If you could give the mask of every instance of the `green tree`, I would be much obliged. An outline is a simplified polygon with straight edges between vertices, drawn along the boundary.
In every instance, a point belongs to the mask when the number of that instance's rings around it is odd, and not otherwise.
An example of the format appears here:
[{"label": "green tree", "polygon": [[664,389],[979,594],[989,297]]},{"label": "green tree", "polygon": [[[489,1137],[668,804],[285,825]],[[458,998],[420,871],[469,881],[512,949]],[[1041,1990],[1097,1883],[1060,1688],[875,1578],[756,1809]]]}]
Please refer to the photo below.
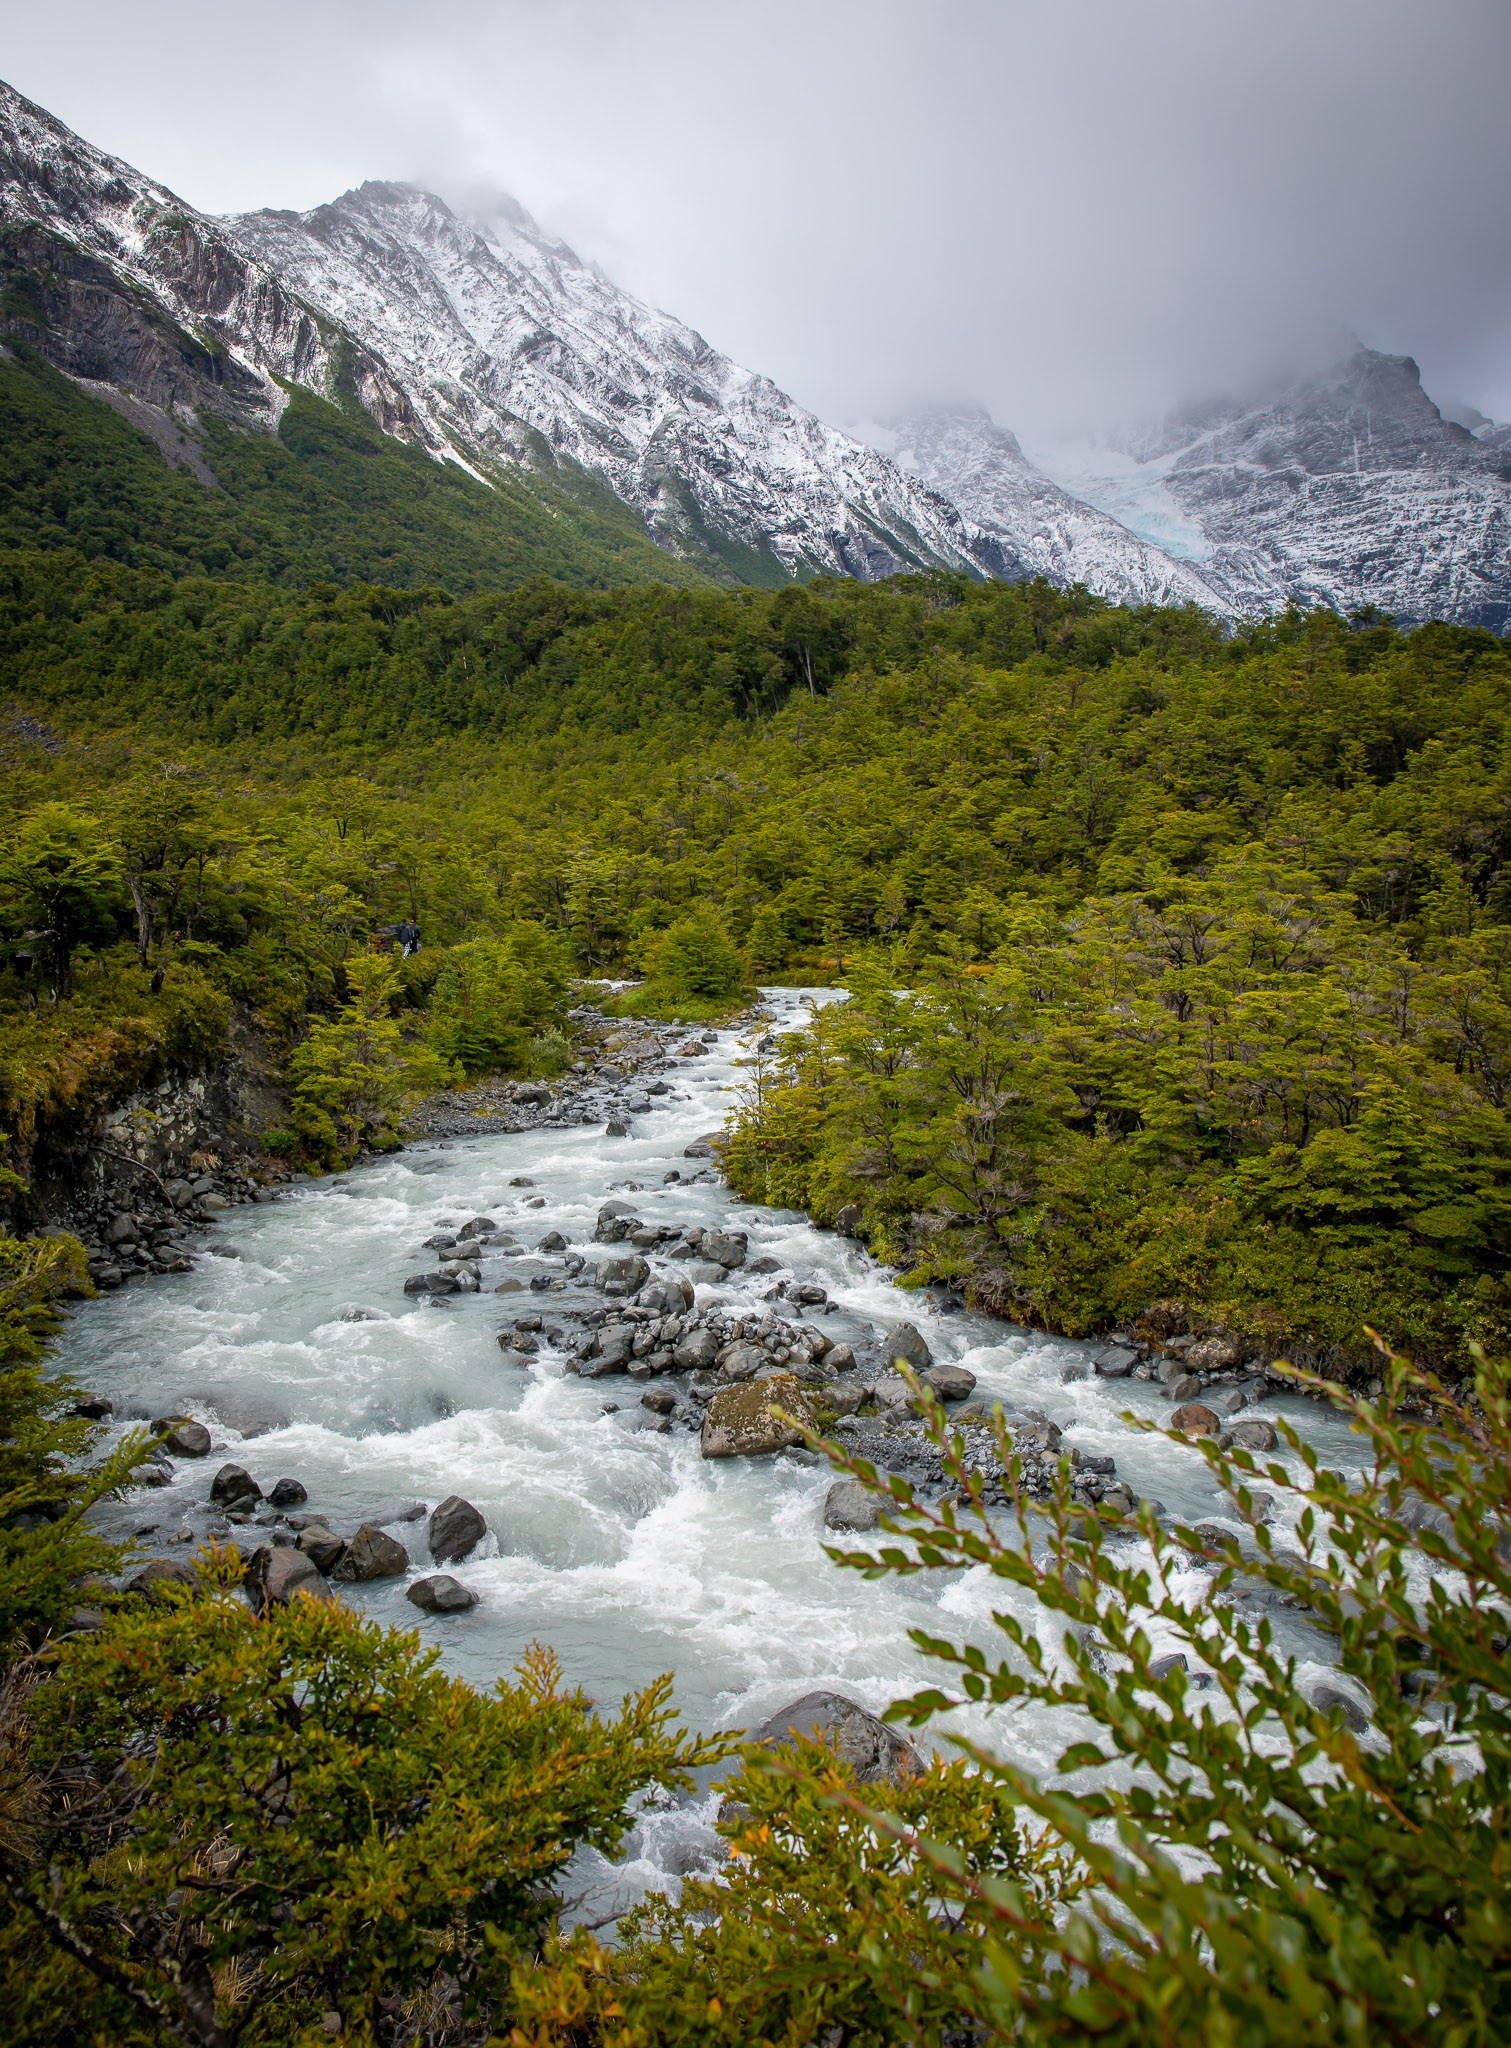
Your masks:
[{"label": "green tree", "polygon": [[42,803],[19,823],[0,855],[0,886],[12,926],[39,925],[48,945],[53,992],[61,999],[72,993],[74,951],[82,941],[114,932],[113,913],[120,871],[118,856],[95,816],[60,802]]}]

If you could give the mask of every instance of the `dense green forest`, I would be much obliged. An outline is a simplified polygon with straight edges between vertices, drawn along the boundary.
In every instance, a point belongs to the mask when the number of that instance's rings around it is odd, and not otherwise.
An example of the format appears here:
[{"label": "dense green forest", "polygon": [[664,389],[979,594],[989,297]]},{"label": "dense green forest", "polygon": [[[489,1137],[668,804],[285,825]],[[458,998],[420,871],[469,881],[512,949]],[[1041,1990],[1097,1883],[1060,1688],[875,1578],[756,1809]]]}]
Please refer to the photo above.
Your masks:
[{"label": "dense green forest", "polygon": [[[25,357],[0,366],[5,491],[0,500],[0,1187],[17,1233],[0,1244],[0,1989],[16,2043],[514,2044],[514,2048],[927,2041],[1498,2044],[1507,2023],[1505,1618],[1511,1328],[1510,653],[1486,632],[1296,613],[1232,635],[1197,612],[1112,608],[1083,592],[946,577],[722,588],[658,554],[613,506],[476,484],[295,393],[275,444],[205,429],[213,488],[162,459],[109,410]],[[1147,1523],[1155,1574],[1104,1547],[1061,1479],[1044,1546],[987,1525],[963,1463],[952,1502],[915,1511],[891,1484],[907,1547],[850,1560],[870,1572],[980,1565],[1074,1624],[1061,1666],[1008,1617],[1001,1662],[922,1637],[960,1695],[1077,1711],[1094,1737],[1062,1755],[1060,1792],[985,1754],[896,1788],[858,1787],[827,1755],[748,1762],[723,1826],[739,1851],[718,1876],[632,1918],[613,1951],[550,1931],[573,1850],[622,1840],[626,1800],[716,1760],[669,1727],[664,1686],[594,1716],[542,1654],[489,1695],[444,1677],[412,1639],[305,1600],[253,1616],[232,1554],[209,1558],[195,1584],[122,1599],[86,1510],[144,1451],[91,1466],[93,1430],[46,1361],[62,1301],[89,1288],[73,1240],[50,1234],[24,1175],[147,1077],[220,1059],[239,1008],[282,1053],[293,1105],[265,1148],[315,1167],[396,1139],[407,1093],[477,1071],[554,1072],[576,978],[626,969],[701,1015],[758,979],[843,983],[852,996],[753,1068],[726,1165],[741,1192],[831,1218],[846,1204],[907,1280],[951,1279],[997,1312],[1071,1332],[1106,1328],[1164,1298],[1336,1375],[1377,1328],[1399,1348],[1378,1405],[1341,1394],[1378,1460],[1362,1492],[1308,1467],[1300,1554],[1275,1552],[1254,1479],[1283,1494],[1296,1479],[1208,1445],[1246,1526],[1195,1619],[1161,1577],[1210,1540]],[[1331,1629],[1378,1740],[1298,1701],[1266,1621],[1226,1598],[1238,1569]],[[1466,1574],[1468,1605],[1423,1611],[1403,1560],[1409,1502],[1439,1504],[1426,1554]],[[1215,1720],[1133,1618],[1155,1612],[1216,1669]],[[387,935],[408,917],[425,943],[400,963]],[[63,1632],[86,1594],[103,1626]]]}]

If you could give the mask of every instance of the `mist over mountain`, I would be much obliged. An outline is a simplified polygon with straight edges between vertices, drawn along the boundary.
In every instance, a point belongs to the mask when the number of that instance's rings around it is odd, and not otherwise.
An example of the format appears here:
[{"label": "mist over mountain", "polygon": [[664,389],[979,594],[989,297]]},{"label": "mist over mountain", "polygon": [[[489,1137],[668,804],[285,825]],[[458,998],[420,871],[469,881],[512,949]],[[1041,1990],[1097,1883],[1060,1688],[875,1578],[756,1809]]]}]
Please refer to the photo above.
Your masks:
[{"label": "mist over mountain", "polygon": [[5,87],[0,93],[0,262],[6,270],[4,328],[150,436],[173,463],[188,427],[205,416],[257,435],[276,435],[293,389],[359,410],[385,435],[498,490],[509,478],[614,512],[654,552],[715,580],[775,584],[819,573],[870,579],[921,567],[1078,584],[1119,603],[1194,603],[1232,620],[1295,606],[1378,607],[1406,621],[1439,616],[1502,630],[1511,614],[1511,455],[1505,433],[1471,407],[1474,426],[1445,417],[1424,391],[1415,361],[1363,349],[1262,399],[1184,407],[1108,449],[1051,452],[1039,463],[980,405],[924,409],[862,439],[825,424],[763,375],[736,364],[689,326],[626,292],[504,194],[471,215],[412,185],[373,180],[311,210],[267,209],[215,220]]}]

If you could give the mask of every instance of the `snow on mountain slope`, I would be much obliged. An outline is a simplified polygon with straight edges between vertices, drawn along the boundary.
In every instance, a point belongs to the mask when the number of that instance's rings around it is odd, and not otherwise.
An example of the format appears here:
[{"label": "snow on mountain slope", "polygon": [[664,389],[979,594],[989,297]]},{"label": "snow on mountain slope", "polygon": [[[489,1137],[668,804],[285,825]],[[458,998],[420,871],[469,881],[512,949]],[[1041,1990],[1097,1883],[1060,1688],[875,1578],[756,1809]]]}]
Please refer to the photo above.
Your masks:
[{"label": "snow on mountain slope", "polygon": [[50,114],[0,82],[0,256],[17,287],[12,328],[28,335],[59,368],[92,384],[123,385],[136,398],[165,409],[206,408],[249,428],[272,431],[287,401],[276,377],[326,391],[342,374],[382,428],[411,438],[428,439],[410,398],[384,368],[229,238],[221,226],[125,163],[90,146]]},{"label": "snow on mountain slope", "polygon": [[924,410],[891,427],[885,444],[898,464],[949,497],[975,526],[994,536],[1033,573],[1059,584],[1078,582],[1112,600],[1133,604],[1195,604],[1225,613],[1231,607],[1210,588],[1197,568],[1132,533],[1116,519],[1073,496],[1026,459],[1016,437],[980,407],[958,406]]},{"label": "snow on mountain slope", "polygon": [[309,213],[263,211],[227,221],[227,231],[426,391],[433,418],[456,443],[527,461],[543,452],[582,466],[635,506],[664,545],[713,553],[740,575],[767,579],[805,568],[869,578],[929,563],[1015,574],[1017,564],[963,521],[955,507],[862,444],[821,423],[768,380],[729,361],[690,328],[625,293],[515,208],[490,220],[464,220],[430,193],[372,181]]},{"label": "snow on mountain slope", "polygon": [[1197,535],[1201,575],[1235,610],[1254,616],[1291,604],[1350,610],[1370,603],[1404,621],[1439,618],[1505,631],[1511,610],[1511,438],[1488,424],[1477,432],[1444,417],[1423,389],[1415,361],[1359,348],[1332,367],[1258,403],[1215,404],[1172,413],[1157,429],[1129,439],[1123,456],[1093,475],[1093,463],[1053,464],[1053,473],[1109,511],[1139,523],[1139,510],[1165,503]]}]

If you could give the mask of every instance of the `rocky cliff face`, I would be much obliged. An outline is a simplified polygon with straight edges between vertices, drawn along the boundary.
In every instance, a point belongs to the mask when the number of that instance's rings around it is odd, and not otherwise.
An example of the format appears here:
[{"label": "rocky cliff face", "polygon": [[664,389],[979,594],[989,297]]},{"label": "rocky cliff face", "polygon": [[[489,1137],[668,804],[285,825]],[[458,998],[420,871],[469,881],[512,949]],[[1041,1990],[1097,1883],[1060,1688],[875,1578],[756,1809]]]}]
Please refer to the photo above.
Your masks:
[{"label": "rocky cliff face", "polygon": [[327,393],[350,388],[385,430],[425,440],[424,424],[411,398],[378,362],[211,220],[126,164],[89,146],[44,110],[0,84],[0,331],[29,342],[65,373],[88,382],[117,386],[138,400],[167,411],[208,411],[246,429],[272,431],[286,402],[279,378]]}]

